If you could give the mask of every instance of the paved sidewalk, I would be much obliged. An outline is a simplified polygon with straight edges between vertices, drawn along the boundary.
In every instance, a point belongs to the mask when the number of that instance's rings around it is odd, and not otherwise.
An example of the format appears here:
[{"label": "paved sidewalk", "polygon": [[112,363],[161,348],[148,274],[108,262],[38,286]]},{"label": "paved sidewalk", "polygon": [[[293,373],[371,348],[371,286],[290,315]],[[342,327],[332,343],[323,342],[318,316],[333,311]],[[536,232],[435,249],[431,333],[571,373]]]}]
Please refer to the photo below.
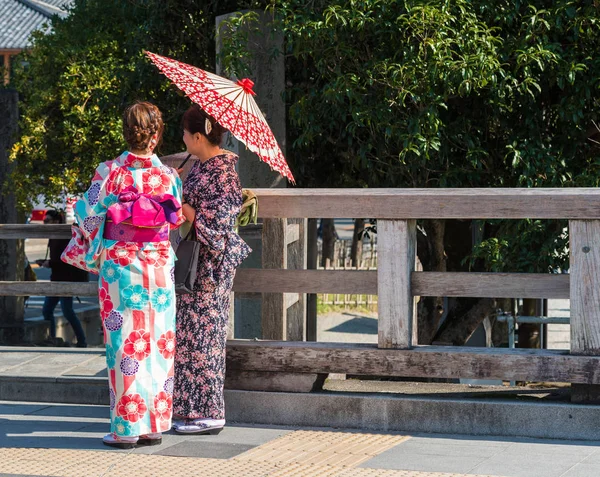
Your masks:
[{"label": "paved sidewalk", "polygon": [[101,439],[109,427],[108,406],[63,405],[35,403],[0,402],[0,476],[154,476],[265,476],[348,477],[352,476],[453,477],[476,476],[511,477],[591,477],[599,474],[600,456],[600,442],[562,441],[497,438],[480,438],[456,435],[408,435],[401,433],[362,432],[320,428],[304,429],[230,423],[219,436],[197,436],[165,434],[162,446],[145,447],[124,451],[102,446]]}]

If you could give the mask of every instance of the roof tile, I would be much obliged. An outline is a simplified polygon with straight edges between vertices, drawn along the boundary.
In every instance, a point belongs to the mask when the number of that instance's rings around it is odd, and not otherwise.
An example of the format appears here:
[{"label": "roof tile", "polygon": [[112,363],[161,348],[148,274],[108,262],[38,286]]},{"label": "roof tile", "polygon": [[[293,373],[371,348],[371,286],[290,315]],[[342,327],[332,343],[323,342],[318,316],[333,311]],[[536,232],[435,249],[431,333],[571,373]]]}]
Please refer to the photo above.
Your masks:
[{"label": "roof tile", "polygon": [[[0,50],[5,49],[23,49],[29,47],[31,43],[30,37],[33,32],[37,30],[49,30],[50,16],[46,15],[32,8],[18,0],[0,0]],[[28,0],[34,3],[38,3],[42,2],[52,6],[66,9],[69,5],[73,3],[72,0]]]}]

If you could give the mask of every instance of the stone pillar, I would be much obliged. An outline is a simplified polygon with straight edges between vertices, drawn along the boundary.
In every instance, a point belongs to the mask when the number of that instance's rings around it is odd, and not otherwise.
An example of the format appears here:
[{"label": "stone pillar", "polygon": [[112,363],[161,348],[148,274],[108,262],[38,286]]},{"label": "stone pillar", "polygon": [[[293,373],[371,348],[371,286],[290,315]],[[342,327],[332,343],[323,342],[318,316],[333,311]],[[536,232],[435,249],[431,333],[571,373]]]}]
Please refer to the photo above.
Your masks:
[{"label": "stone pillar", "polygon": [[[285,90],[285,66],[283,54],[283,33],[273,31],[272,19],[266,13],[256,11],[259,18],[258,31],[250,27],[248,34],[248,43],[252,56],[250,63],[250,79],[254,82],[255,100],[264,115],[274,134],[284,154],[286,150],[286,117],[285,104],[283,97]],[[247,149],[242,143],[231,137],[226,145],[240,156],[238,171],[243,186],[258,188],[287,187],[287,181],[276,172],[272,171],[268,165],[259,160],[255,154]],[[217,37],[217,57],[216,74],[224,75],[219,60],[222,45],[220,34],[226,34],[226,30],[221,28],[221,24],[237,12],[216,17]],[[281,55],[273,58],[273,50],[281,51]]]},{"label": "stone pillar", "polygon": [[[0,195],[2,199],[0,203],[0,223],[19,223],[14,193],[14,189],[5,183],[12,168],[8,161],[9,152],[18,130],[18,93],[13,90],[0,90],[0,151]],[[23,339],[24,310],[24,297],[0,297],[0,341],[16,343]],[[0,281],[8,281],[23,280],[24,240],[14,240],[0,240]]]},{"label": "stone pillar", "polygon": [[[255,100],[263,112],[285,156],[286,137],[285,104],[283,98],[285,87],[285,68],[283,54],[273,59],[272,54],[274,49],[283,52],[283,34],[274,33],[270,17],[262,12],[256,12],[259,16],[258,31],[251,28],[248,35],[248,41],[252,54],[250,79],[254,82]],[[224,146],[239,155],[238,171],[243,188],[287,187],[286,180],[264,163],[253,153],[246,149],[245,145],[230,136]],[[234,300],[235,338],[248,339],[262,337],[261,317],[262,313],[262,298],[260,294],[241,294],[237,293]],[[244,262],[241,267],[246,268],[262,268],[262,223],[257,226],[248,226],[240,229],[240,235],[254,251]],[[220,29],[221,23],[237,13],[232,13],[216,17],[217,39],[217,74],[223,75],[219,62],[219,55],[222,47],[220,39],[227,32]]]}]

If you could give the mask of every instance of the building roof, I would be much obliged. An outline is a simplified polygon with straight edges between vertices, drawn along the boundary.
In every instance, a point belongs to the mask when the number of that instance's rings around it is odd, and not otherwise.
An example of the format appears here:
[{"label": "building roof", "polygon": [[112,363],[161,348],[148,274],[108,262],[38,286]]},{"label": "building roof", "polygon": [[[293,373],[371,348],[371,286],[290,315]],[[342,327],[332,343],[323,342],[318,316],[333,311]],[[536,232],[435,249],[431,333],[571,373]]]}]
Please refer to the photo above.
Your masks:
[{"label": "building roof", "polygon": [[35,30],[45,30],[44,25],[48,25],[51,19],[54,15],[58,15],[62,17],[66,16],[68,7],[74,3],[74,0],[0,0],[0,50],[12,49],[20,50],[31,46],[30,37]]}]

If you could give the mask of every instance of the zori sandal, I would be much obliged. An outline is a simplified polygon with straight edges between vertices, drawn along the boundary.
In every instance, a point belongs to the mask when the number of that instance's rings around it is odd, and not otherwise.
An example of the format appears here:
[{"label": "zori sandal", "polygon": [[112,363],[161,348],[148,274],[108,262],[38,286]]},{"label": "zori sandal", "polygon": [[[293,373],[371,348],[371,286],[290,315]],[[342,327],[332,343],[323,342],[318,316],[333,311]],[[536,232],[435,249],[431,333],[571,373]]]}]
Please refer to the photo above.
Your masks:
[{"label": "zori sandal", "polygon": [[173,428],[177,433],[188,434],[194,434],[203,435],[207,434],[214,435],[218,435],[223,429],[226,420],[204,419],[187,419],[182,421],[180,420],[174,422]]},{"label": "zori sandal", "polygon": [[141,446],[153,446],[162,444],[162,433],[150,433],[148,434],[140,435],[137,444]]},{"label": "zori sandal", "polygon": [[131,449],[136,447],[139,440],[137,436],[134,437],[118,436],[114,433],[109,433],[103,437],[103,443],[108,446],[123,449]]}]

